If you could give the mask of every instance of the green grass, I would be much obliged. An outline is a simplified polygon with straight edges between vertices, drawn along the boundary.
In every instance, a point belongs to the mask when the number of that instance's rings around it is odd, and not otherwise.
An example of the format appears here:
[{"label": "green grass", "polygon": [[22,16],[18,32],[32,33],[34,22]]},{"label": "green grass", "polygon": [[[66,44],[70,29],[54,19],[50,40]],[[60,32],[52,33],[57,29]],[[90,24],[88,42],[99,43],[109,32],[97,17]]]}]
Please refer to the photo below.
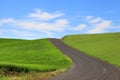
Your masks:
[{"label": "green grass", "polygon": [[59,50],[48,41],[48,39],[32,40],[27,40],[11,39],[2,39],[1,37],[0,42],[0,72],[3,71],[7,71],[5,70],[9,71],[24,72],[36,71],[40,72],[44,72],[60,70],[65,70],[71,66],[71,60],[60,52]]},{"label": "green grass", "polygon": [[54,71],[52,72],[36,72],[22,73],[16,73],[8,76],[2,75],[4,76],[0,77],[0,80],[48,80],[50,78],[58,75],[62,73],[59,71]]},{"label": "green grass", "polygon": [[114,64],[118,66],[120,66],[120,32],[116,33],[112,33],[100,34],[89,34],[83,35],[85,34],[77,35],[69,35],[64,37],[63,39],[64,43],[65,43],[70,46],[77,49],[78,50],[90,55],[95,57],[98,58],[99,58],[112,64]]}]

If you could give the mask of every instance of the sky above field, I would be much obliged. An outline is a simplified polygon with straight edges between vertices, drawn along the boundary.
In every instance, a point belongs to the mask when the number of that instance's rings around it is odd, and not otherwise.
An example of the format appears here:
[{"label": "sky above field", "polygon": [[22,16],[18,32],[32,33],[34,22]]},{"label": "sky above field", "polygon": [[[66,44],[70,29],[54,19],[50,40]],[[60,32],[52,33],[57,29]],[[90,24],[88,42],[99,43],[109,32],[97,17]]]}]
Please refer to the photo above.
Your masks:
[{"label": "sky above field", "polygon": [[73,34],[91,34],[96,33],[115,32],[120,32],[120,0],[1,0],[0,3],[0,37],[3,38],[16,38],[29,39],[48,38],[54,37],[59,38],[63,37],[64,35]]}]

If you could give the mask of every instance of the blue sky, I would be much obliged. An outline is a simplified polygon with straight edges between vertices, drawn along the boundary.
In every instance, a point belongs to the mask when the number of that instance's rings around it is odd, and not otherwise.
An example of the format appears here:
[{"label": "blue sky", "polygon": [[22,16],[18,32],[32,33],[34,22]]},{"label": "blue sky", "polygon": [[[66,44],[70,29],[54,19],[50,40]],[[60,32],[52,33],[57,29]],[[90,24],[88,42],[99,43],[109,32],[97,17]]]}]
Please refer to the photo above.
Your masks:
[{"label": "blue sky", "polygon": [[71,34],[92,34],[96,33],[115,32],[120,32],[120,15],[119,17],[120,11],[120,1],[118,0],[92,0],[94,1],[88,0],[18,0],[1,0],[0,3],[0,37],[3,38],[11,38],[30,39],[49,38],[51,37],[60,38],[66,35]]}]

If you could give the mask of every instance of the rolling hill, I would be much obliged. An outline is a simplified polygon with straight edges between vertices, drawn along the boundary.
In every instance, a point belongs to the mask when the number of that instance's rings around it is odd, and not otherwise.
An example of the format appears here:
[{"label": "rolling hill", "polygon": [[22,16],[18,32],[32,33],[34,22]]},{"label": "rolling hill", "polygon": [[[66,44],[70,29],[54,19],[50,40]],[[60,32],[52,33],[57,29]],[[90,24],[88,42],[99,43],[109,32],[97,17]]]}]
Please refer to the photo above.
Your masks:
[{"label": "rolling hill", "polygon": [[12,39],[5,39],[1,38],[0,41],[0,70],[14,71],[19,72],[28,72],[33,71],[42,72],[46,72],[60,70],[65,70],[71,66],[71,60],[60,52],[57,48],[50,43],[48,39],[32,40],[28,40]]},{"label": "rolling hill", "polygon": [[93,56],[97,58],[102,59],[104,61],[106,61],[112,64],[114,64],[118,66],[120,66],[120,32],[116,33],[112,33],[96,34],[88,34],[68,35],[66,36],[62,39],[64,43],[78,50],[87,54],[91,56]]}]

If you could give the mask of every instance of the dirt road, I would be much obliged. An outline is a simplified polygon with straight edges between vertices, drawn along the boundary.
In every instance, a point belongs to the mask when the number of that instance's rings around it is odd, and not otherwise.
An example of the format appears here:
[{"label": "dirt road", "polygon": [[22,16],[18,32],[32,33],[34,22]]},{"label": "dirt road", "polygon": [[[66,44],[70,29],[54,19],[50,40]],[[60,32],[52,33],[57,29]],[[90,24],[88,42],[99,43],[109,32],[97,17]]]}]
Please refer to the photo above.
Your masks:
[{"label": "dirt road", "polygon": [[60,75],[50,79],[51,80],[120,80],[120,69],[112,65],[107,63],[95,58],[93,58],[82,53],[62,43],[60,40],[56,39],[50,39],[51,42],[63,53],[69,56],[73,61],[73,67],[71,69]]}]

